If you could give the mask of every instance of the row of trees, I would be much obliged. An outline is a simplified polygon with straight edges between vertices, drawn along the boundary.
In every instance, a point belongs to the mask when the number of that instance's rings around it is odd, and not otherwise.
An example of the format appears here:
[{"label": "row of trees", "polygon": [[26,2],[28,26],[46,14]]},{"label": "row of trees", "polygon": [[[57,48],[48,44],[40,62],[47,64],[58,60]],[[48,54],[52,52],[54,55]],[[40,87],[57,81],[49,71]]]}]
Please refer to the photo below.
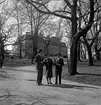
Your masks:
[{"label": "row of trees", "polygon": [[[6,4],[5,2],[4,4],[8,5],[6,9],[2,15],[2,11],[0,15],[6,16],[7,20],[12,18],[16,22],[9,25],[9,28],[7,27],[2,27],[1,30],[6,30],[5,34],[3,34],[3,31],[1,36],[9,36],[10,40],[7,39],[5,42],[3,40],[3,45],[7,45],[7,41],[9,41],[14,37],[19,37],[23,35],[27,30],[31,32],[31,34],[33,37],[33,55],[32,59],[37,53],[37,45],[38,35],[44,35],[43,37],[47,39],[49,42],[50,36],[55,35],[61,39],[66,38],[68,39],[68,43],[66,39],[66,42],[67,46],[70,50],[69,72],[70,75],[74,75],[78,73],[77,70],[77,57],[79,61],[81,57],[80,54],[81,51],[84,57],[86,49],[88,52],[89,61],[89,65],[93,65],[93,59],[92,48],[95,51],[97,59],[100,59],[100,55],[101,47],[98,47],[99,39],[101,28],[101,1],[99,0],[88,0],[90,1],[82,0],[60,0],[56,1],[52,0],[16,0],[12,1],[12,6],[9,6],[9,0],[8,1],[6,0]],[[20,38],[18,43],[19,47],[19,51],[20,57],[21,59],[22,45],[22,41]],[[48,50],[48,47],[49,43],[45,43]],[[7,21],[3,22],[7,23]],[[5,24],[5,26],[7,26],[7,24]],[[4,26],[2,25],[0,25],[0,26]],[[0,39],[4,39],[2,38],[0,38]]]},{"label": "row of trees", "polygon": [[[46,52],[48,52],[48,48],[50,39],[53,34],[56,33],[60,33],[57,31],[60,31],[60,26],[58,26],[58,20],[55,24],[54,22],[56,21],[52,21],[55,17],[50,15],[46,15],[38,12],[34,7],[24,1],[19,2],[16,0],[15,0],[10,3],[9,3],[10,1],[9,0],[5,0],[5,1],[2,5],[1,13],[2,17],[1,21],[7,17],[7,18],[2,26],[1,24],[2,29],[0,30],[5,30],[5,36],[4,35],[2,31],[2,37],[1,39],[3,43],[2,47],[4,50],[6,46],[11,45],[17,45],[19,50],[19,58],[22,58],[22,42],[25,41],[21,39],[22,36],[27,30],[30,31],[33,38],[33,55],[32,59],[37,53],[37,45],[38,35],[43,35],[44,39],[48,40],[45,42],[46,46]],[[2,49],[2,55],[4,59],[4,53],[5,53]],[[13,42],[17,40],[15,39],[18,39],[16,44]],[[3,39],[4,36],[5,38],[5,42]],[[60,41],[62,38],[61,36]],[[56,36],[59,37],[59,35]],[[3,8],[6,7],[5,9]],[[16,48],[15,49],[16,51]]]},{"label": "row of trees", "polygon": [[9,38],[15,37],[14,36],[14,31],[13,33],[14,28],[13,25],[9,25],[9,27],[7,23],[9,19],[11,16],[13,9],[9,7],[8,6],[8,2],[5,0],[1,0],[0,5],[0,56],[1,58],[1,55],[4,60],[5,49],[8,45],[9,46],[12,41],[13,40]]},{"label": "row of trees", "polygon": [[[92,55],[91,52],[91,48],[93,44],[98,37],[97,36],[99,35],[100,31],[100,25],[98,29],[98,25],[96,28],[97,29],[96,32],[93,32],[96,29],[92,29],[92,24],[93,25],[98,24],[100,24],[100,10],[101,4],[100,0],[88,0],[90,1],[82,0],[62,0],[62,4],[64,5],[60,5],[58,8],[50,8],[49,3],[53,1],[51,0],[47,0],[39,1],[41,0],[36,1],[30,0],[24,0],[28,3],[32,5],[35,9],[41,13],[45,14],[49,14],[60,17],[60,18],[65,19],[70,22],[70,27],[71,29],[70,34],[71,32],[70,39],[70,62],[69,73],[70,75],[74,75],[77,74],[77,50],[78,42],[82,40],[83,38],[83,41],[86,45],[88,51],[89,57],[89,65],[93,65]],[[88,32],[91,28],[92,30],[92,32]],[[89,43],[88,41],[90,38],[91,40]],[[56,4],[59,1],[55,1]],[[91,33],[92,36],[89,36],[90,34]],[[59,3],[61,4],[61,2]],[[89,37],[89,39],[87,38]],[[82,23],[84,24],[81,24]]]}]

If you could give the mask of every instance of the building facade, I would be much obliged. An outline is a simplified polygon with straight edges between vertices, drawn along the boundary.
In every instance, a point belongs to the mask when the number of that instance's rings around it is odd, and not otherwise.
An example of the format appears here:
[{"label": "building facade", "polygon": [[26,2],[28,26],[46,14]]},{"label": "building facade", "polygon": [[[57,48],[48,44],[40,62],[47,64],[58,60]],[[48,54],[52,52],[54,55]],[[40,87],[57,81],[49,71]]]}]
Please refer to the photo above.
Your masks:
[{"label": "building facade", "polygon": [[[57,53],[61,53],[62,56],[66,56],[67,55],[66,44],[65,43],[60,41],[58,38],[54,37],[53,37],[48,40],[47,40],[40,36],[39,35],[36,43],[37,45],[37,51],[39,51],[39,49],[43,49],[44,53],[46,53],[46,45],[48,42],[49,40],[48,49],[48,53],[52,56],[56,55]],[[30,32],[26,32],[25,36],[24,34],[23,37],[22,46],[23,50],[22,48],[23,53],[22,51],[23,55],[23,57],[27,57],[28,58],[32,57],[32,53],[33,49],[32,51],[33,45],[33,38]]]}]

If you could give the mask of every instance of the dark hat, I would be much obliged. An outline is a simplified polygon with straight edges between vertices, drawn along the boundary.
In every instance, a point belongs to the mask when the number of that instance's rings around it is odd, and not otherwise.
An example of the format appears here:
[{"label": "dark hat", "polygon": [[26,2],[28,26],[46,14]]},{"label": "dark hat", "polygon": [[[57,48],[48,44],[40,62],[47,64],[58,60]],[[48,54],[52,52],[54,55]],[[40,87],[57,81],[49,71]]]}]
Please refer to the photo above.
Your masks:
[{"label": "dark hat", "polygon": [[43,51],[41,48],[38,52],[39,53]]},{"label": "dark hat", "polygon": [[55,55],[59,56],[57,55],[61,56],[61,53],[59,53]]},{"label": "dark hat", "polygon": [[49,54],[50,53],[46,53],[45,56],[48,56]]}]

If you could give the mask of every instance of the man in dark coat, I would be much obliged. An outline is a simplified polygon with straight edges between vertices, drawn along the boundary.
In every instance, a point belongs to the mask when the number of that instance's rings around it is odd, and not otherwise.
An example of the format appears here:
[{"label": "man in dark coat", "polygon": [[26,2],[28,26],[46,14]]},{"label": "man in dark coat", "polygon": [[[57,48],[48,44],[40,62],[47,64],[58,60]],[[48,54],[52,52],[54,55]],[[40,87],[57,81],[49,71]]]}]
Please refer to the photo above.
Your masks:
[{"label": "man in dark coat", "polygon": [[45,60],[44,58],[44,63],[46,67],[46,74],[47,82],[48,84],[52,84],[51,79],[53,77],[52,68],[53,64],[53,60],[50,58],[48,54],[47,53]]},{"label": "man in dark coat", "polygon": [[61,54],[57,54],[57,58],[54,60],[54,64],[56,68],[55,75],[56,76],[55,79],[55,84],[58,84],[58,76],[59,78],[59,84],[61,84],[61,80],[62,68],[63,64],[64,66],[64,61],[62,57],[61,58]]},{"label": "man in dark coat", "polygon": [[43,62],[44,58],[43,54],[43,50],[40,49],[38,53],[35,58],[36,65],[37,73],[37,81],[36,82],[38,86],[42,85],[43,71]]}]

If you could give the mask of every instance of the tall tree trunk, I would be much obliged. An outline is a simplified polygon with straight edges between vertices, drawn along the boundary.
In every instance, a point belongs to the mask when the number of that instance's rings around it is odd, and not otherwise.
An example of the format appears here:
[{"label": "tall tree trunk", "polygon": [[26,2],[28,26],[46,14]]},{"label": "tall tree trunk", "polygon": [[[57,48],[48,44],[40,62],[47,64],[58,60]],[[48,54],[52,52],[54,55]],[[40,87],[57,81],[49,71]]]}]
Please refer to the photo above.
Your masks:
[{"label": "tall tree trunk", "polygon": [[96,58],[97,60],[101,60],[100,58],[100,54],[98,50],[96,53]]},{"label": "tall tree trunk", "polygon": [[33,40],[33,60],[37,54],[37,50],[38,38],[38,29],[36,28],[34,33]]},{"label": "tall tree trunk", "polygon": [[100,60],[100,54],[97,48],[97,44],[96,43],[95,47],[96,59],[99,60]]},{"label": "tall tree trunk", "polygon": [[76,10],[77,4],[77,0],[73,0],[74,5],[73,3],[72,7],[71,11],[72,9],[72,16],[71,14],[72,18],[72,24],[71,37],[71,41],[73,37],[77,32],[77,18],[76,14],[77,16]]},{"label": "tall tree trunk", "polygon": [[89,66],[93,66],[93,60],[91,48],[90,46],[88,47],[87,45],[88,54],[89,62]]},{"label": "tall tree trunk", "polygon": [[71,40],[70,38],[71,42],[70,53],[70,67],[68,71],[69,75],[75,75],[77,72],[77,43],[76,42],[78,41],[76,41],[74,36],[77,32],[77,21],[76,10],[77,4],[77,0],[73,0],[73,3],[71,11],[72,9],[72,16],[71,14],[72,18],[72,23],[71,36]]},{"label": "tall tree trunk", "polygon": [[[86,47],[85,46],[83,47],[83,44],[80,49],[81,49],[81,57],[82,59],[86,59]],[[83,48],[84,48],[84,49]]]},{"label": "tall tree trunk", "polygon": [[37,53],[38,48],[37,50],[38,42],[38,28],[36,28],[35,35],[34,34],[35,38],[35,55],[36,57]]},{"label": "tall tree trunk", "polygon": [[20,60],[22,57],[22,44],[20,39],[19,47],[20,45],[19,51],[20,55],[19,56]]},{"label": "tall tree trunk", "polygon": [[69,75],[73,75],[77,74],[77,39],[76,41],[74,37],[72,40],[72,44],[70,50],[70,65],[69,72],[68,70]]},{"label": "tall tree trunk", "polygon": [[81,52],[80,49],[80,42],[79,40],[78,44],[77,48],[78,46],[77,51],[78,62],[79,61],[81,61],[80,56],[81,55],[80,52]]},{"label": "tall tree trunk", "polygon": [[87,48],[85,44],[84,46],[84,58],[86,61],[87,57]]},{"label": "tall tree trunk", "polygon": [[1,62],[2,60],[2,65],[4,62],[4,44],[1,38],[1,55],[0,55],[2,58]]},{"label": "tall tree trunk", "polygon": [[35,57],[37,54],[37,50],[38,38],[38,33],[36,29],[33,36],[32,34],[33,39],[32,42],[33,46],[32,47],[32,62],[31,60],[32,64]]}]

